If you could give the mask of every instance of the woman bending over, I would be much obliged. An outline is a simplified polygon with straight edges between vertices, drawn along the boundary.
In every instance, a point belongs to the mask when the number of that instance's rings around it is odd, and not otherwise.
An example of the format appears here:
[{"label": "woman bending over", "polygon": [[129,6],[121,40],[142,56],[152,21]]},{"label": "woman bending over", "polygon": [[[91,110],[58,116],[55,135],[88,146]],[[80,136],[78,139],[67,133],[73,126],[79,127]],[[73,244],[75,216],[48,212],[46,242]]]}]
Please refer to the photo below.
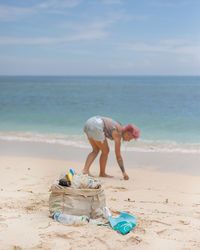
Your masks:
[{"label": "woman bending over", "polygon": [[110,118],[106,117],[95,116],[87,120],[84,127],[84,132],[86,133],[93,150],[87,157],[83,171],[83,174],[91,175],[89,171],[91,165],[97,156],[100,150],[101,151],[100,162],[100,172],[99,177],[112,177],[105,173],[106,164],[109,152],[109,149],[107,139],[114,140],[115,146],[115,153],[118,164],[122,172],[122,174],[125,180],[130,179],[125,170],[123,161],[120,150],[121,146],[121,138],[125,141],[129,141],[133,139],[139,139],[140,132],[137,127],[135,127],[132,123],[124,127],[118,122]]}]

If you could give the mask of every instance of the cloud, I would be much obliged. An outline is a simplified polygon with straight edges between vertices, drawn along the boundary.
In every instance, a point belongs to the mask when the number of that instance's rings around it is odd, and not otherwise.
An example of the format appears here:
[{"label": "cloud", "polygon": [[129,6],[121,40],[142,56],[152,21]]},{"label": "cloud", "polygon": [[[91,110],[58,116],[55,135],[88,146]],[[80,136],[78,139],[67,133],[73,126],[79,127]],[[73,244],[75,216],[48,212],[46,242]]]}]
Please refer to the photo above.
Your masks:
[{"label": "cloud", "polygon": [[103,0],[103,3],[108,5],[115,4],[122,4],[122,1],[120,0]]},{"label": "cloud", "polygon": [[62,9],[69,8],[73,8],[79,5],[82,1],[83,0],[47,0],[49,1],[45,1],[37,5],[34,5],[28,8],[18,7],[12,6],[0,5],[0,21],[14,21],[22,19],[26,17],[30,17],[30,15],[32,15],[36,14],[41,11],[48,11],[48,13],[50,13],[57,14],[62,12],[59,12],[64,10]]},{"label": "cloud", "polygon": [[66,29],[71,30],[75,32],[87,32],[85,33],[91,32],[95,32],[102,31],[112,25],[115,21],[113,20],[100,20],[96,21],[92,21],[84,23],[82,22],[83,23],[74,22],[70,22],[64,23],[61,25],[59,26],[63,29]]},{"label": "cloud", "polygon": [[80,4],[80,2],[83,0],[48,0],[41,3],[36,6],[38,8],[45,8],[43,9],[52,8],[58,9],[67,8],[71,8],[75,7]]},{"label": "cloud", "polygon": [[177,6],[177,4],[176,3],[164,2],[160,2],[156,1],[158,2],[154,2],[150,4],[157,7],[161,7],[168,8],[166,7],[172,8]]},{"label": "cloud", "polygon": [[0,21],[13,21],[24,18],[36,13],[37,12],[33,9],[29,8],[24,8],[16,7],[6,6],[0,5]]},{"label": "cloud", "polygon": [[50,37],[45,37],[27,38],[23,37],[19,38],[15,37],[0,37],[0,45],[51,45],[55,44],[64,43],[75,41],[92,40],[101,39],[108,35],[107,34],[105,31],[101,30],[97,30],[97,31],[85,31],[66,37],[68,36],[58,38]]},{"label": "cloud", "polygon": [[198,44],[190,44],[189,42],[181,40],[167,40],[163,41],[160,41],[160,42],[156,44],[140,43],[132,43],[120,45],[120,49],[127,50],[129,50],[139,52],[157,52],[181,54],[192,54],[197,55],[195,54],[200,54],[200,45]]},{"label": "cloud", "polygon": [[64,39],[58,38],[50,38],[46,37],[30,38],[26,38],[20,37],[22,38],[12,37],[0,37],[0,45],[42,45],[53,44],[61,42],[65,39],[63,38]]},{"label": "cloud", "polygon": [[92,20],[84,23],[82,22],[70,22],[64,23],[58,26],[62,29],[62,34],[68,34],[68,36],[63,36],[57,37],[51,36],[53,37],[17,37],[1,36],[0,39],[0,45],[47,45],[54,44],[65,43],[73,41],[77,41],[102,39],[108,36],[109,34],[107,30],[106,29],[108,28],[117,22],[118,22],[121,17],[111,15],[106,18],[102,19],[94,18],[97,20]]},{"label": "cloud", "polygon": [[135,69],[136,65],[136,63],[130,62],[112,62],[112,63],[108,65],[110,69],[115,70],[125,70],[123,69],[130,70]]},{"label": "cloud", "polygon": [[193,5],[194,1],[188,0],[175,1],[173,0],[174,1],[169,2],[171,1],[154,1],[150,3],[151,5],[156,7],[171,8],[178,8],[182,6],[188,5],[192,3]]}]

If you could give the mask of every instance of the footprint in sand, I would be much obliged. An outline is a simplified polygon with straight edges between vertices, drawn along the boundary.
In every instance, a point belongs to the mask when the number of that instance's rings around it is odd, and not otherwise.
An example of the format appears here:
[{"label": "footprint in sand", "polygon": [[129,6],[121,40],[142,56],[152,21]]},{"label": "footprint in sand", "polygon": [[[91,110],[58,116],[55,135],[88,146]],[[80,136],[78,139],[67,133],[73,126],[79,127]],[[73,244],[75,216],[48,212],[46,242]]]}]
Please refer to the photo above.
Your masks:
[{"label": "footprint in sand", "polygon": [[128,189],[122,186],[108,186],[105,188],[109,189],[120,190],[124,191],[128,190]]},{"label": "footprint in sand", "polygon": [[105,249],[106,246],[106,249],[110,249],[110,246],[101,238],[96,236],[95,239],[98,240],[98,245],[99,249],[102,248],[100,249]]},{"label": "footprint in sand", "polygon": [[184,225],[189,225],[191,223],[189,221],[181,220],[179,220],[180,223]]},{"label": "footprint in sand", "polygon": [[[57,247],[58,247],[56,243],[56,242],[51,241],[51,239],[47,239],[47,241],[40,241],[40,243],[30,248],[30,250],[39,250],[39,249],[43,250],[58,249]],[[65,249],[67,248],[63,248],[63,245],[62,248],[58,248],[61,249]]]},{"label": "footprint in sand", "polygon": [[128,238],[127,241],[128,242],[135,244],[138,244],[143,240],[141,239],[137,236],[136,237],[132,236]]},{"label": "footprint in sand", "polygon": [[64,233],[56,232],[52,232],[45,234],[40,234],[41,238],[46,238],[47,236],[51,238],[55,238],[53,237],[57,238],[58,237],[64,239],[75,239],[75,238],[80,236],[80,232],[76,231],[71,232]]},{"label": "footprint in sand", "polygon": [[68,234],[66,234],[57,232],[53,235],[59,238],[66,239],[72,239],[72,237]]},{"label": "footprint in sand", "polygon": [[13,248],[13,250],[21,250],[23,249],[19,246],[14,245]]},{"label": "footprint in sand", "polygon": [[136,228],[135,226],[134,232],[136,233],[145,234],[146,232],[146,230],[145,229],[138,226]]},{"label": "footprint in sand", "polygon": [[167,229],[163,229],[163,230],[156,232],[159,236],[165,234],[167,231]]},{"label": "footprint in sand", "polygon": [[163,225],[170,226],[172,225],[158,220],[151,220],[151,222],[156,223],[162,224]]}]

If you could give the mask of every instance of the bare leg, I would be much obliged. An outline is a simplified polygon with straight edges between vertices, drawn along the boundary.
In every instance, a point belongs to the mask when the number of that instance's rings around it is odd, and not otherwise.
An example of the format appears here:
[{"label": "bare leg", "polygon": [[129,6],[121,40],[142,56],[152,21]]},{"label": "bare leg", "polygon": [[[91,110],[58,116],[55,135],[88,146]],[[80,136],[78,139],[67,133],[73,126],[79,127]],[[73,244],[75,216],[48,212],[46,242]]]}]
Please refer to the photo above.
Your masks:
[{"label": "bare leg", "polygon": [[114,176],[107,175],[105,172],[106,165],[108,157],[109,152],[109,148],[108,145],[107,140],[103,140],[105,141],[103,143],[99,142],[96,142],[97,146],[99,147],[102,152],[100,158],[100,172],[99,176],[102,177],[110,177],[110,178]]},{"label": "bare leg", "polygon": [[96,145],[94,140],[88,137],[88,139],[92,147],[93,151],[90,153],[89,154],[86,160],[84,168],[82,172],[84,173],[82,174],[89,174],[87,175],[92,176],[89,171],[89,169],[91,165],[97,156],[99,151],[99,149],[97,145]]},{"label": "bare leg", "polygon": [[110,178],[114,176],[107,175],[105,172],[106,165],[107,161],[108,155],[107,153],[103,153],[103,151],[100,157],[100,172],[99,176],[102,177],[110,177]]}]

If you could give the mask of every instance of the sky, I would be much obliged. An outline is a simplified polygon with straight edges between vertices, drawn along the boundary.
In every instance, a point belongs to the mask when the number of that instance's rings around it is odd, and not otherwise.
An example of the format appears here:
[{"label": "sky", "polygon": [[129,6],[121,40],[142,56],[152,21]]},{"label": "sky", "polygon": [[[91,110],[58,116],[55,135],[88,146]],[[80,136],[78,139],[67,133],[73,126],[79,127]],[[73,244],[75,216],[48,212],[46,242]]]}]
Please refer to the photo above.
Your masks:
[{"label": "sky", "polygon": [[200,75],[200,0],[0,0],[0,75]]}]

